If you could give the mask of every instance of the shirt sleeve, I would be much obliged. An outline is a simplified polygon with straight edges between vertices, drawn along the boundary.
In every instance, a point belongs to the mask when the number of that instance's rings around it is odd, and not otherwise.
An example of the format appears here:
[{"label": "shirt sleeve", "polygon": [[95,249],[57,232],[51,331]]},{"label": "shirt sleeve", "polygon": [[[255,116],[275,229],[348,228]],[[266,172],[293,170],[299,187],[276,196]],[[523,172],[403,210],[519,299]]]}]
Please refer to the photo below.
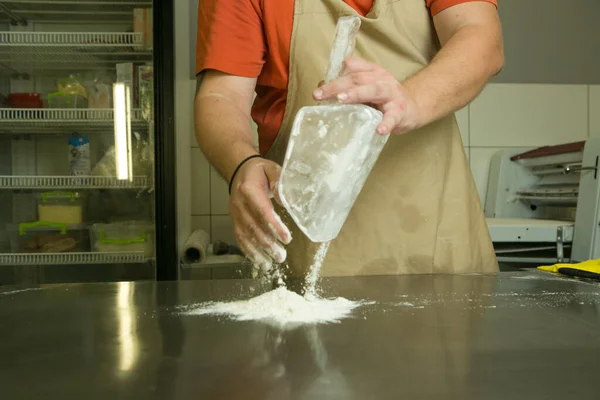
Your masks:
[{"label": "shirt sleeve", "polygon": [[435,15],[444,10],[458,4],[475,1],[479,1],[488,2],[494,4],[497,8],[497,0],[426,0],[426,3],[430,10],[432,16]]},{"label": "shirt sleeve", "polygon": [[259,4],[259,0],[203,0],[199,2],[198,14],[196,54],[196,74],[208,69],[214,69],[229,74],[247,77],[256,77],[260,74],[264,61],[266,49],[263,31],[261,10]]}]

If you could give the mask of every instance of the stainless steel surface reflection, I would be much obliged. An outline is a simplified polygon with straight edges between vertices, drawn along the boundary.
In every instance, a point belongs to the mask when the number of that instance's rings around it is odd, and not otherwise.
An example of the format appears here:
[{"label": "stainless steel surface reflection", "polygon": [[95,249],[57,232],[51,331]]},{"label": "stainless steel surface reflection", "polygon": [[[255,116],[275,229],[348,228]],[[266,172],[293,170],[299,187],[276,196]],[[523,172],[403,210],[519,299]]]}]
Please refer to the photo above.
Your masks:
[{"label": "stainless steel surface reflection", "polygon": [[201,302],[248,298],[263,292],[267,286],[253,281],[191,281],[170,283],[69,284],[27,288],[0,288],[0,386],[3,399],[55,398],[100,399],[112,398],[159,399],[437,399],[600,399],[595,376],[600,369],[600,286],[594,283],[556,278],[538,273],[521,272],[487,276],[424,276],[336,278],[323,281],[324,295],[375,301],[338,324],[281,328],[265,322],[235,322],[222,317],[187,316],[183,313]]}]

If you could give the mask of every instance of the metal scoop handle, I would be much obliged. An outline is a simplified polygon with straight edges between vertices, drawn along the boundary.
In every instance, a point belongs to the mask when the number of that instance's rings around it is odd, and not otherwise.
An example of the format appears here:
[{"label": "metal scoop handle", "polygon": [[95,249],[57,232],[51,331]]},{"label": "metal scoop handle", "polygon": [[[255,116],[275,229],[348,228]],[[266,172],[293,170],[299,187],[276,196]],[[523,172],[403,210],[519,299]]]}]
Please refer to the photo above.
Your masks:
[{"label": "metal scoop handle", "polygon": [[361,24],[361,19],[357,16],[346,16],[338,18],[335,35],[331,51],[325,79],[325,83],[328,83],[340,76],[342,72],[345,59],[353,54],[355,47],[356,36]]}]

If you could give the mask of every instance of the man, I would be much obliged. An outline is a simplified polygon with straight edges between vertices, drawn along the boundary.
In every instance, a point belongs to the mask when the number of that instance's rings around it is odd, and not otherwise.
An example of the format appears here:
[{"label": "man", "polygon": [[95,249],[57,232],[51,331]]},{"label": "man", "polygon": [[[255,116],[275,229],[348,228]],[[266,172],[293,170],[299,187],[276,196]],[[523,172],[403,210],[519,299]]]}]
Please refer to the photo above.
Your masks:
[{"label": "man", "polygon": [[[376,107],[385,114],[377,132],[391,136],[355,204],[340,234],[331,244],[321,272],[326,275],[358,275],[421,273],[492,273],[497,271],[496,259],[453,113],[473,100],[491,77],[499,72],[503,64],[502,36],[495,0],[201,0],[199,5],[197,57],[198,91],[195,104],[196,136],[204,154],[230,184],[231,195],[229,208],[238,244],[254,262],[285,261],[294,273],[303,274],[313,262],[318,247],[303,236],[281,209],[275,212],[269,196],[275,190],[293,119],[299,109],[318,100],[337,98],[341,103],[364,103]],[[357,38],[356,57],[347,60],[343,77],[317,88],[324,75],[337,20],[341,16],[355,14],[362,16],[362,25]],[[250,125],[251,116],[258,126],[260,158],[255,150]],[[278,217],[278,213],[285,219],[294,237]]]}]

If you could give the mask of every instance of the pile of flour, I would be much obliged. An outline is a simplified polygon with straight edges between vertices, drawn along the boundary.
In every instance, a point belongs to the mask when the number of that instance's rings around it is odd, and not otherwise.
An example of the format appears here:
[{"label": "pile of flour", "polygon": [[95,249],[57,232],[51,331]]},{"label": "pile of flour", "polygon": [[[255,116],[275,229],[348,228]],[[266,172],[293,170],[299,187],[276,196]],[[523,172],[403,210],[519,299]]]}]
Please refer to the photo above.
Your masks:
[{"label": "pile of flour", "polygon": [[329,247],[329,242],[321,244],[316,253],[305,284],[305,297],[289,290],[284,286],[251,299],[242,301],[211,303],[203,304],[187,312],[188,315],[217,315],[226,316],[239,321],[259,320],[269,322],[279,326],[337,322],[350,315],[354,309],[366,303],[358,301],[351,301],[343,298],[327,299],[321,298],[317,295],[316,286],[322,265]]},{"label": "pile of flour", "polygon": [[227,316],[238,321],[261,320],[271,322],[277,325],[313,323],[326,323],[337,322],[351,314],[352,311],[363,303],[348,300],[343,298],[324,299],[308,295],[304,297],[283,287],[274,290],[248,300],[229,302],[209,303],[187,312],[188,315],[218,315]]}]

